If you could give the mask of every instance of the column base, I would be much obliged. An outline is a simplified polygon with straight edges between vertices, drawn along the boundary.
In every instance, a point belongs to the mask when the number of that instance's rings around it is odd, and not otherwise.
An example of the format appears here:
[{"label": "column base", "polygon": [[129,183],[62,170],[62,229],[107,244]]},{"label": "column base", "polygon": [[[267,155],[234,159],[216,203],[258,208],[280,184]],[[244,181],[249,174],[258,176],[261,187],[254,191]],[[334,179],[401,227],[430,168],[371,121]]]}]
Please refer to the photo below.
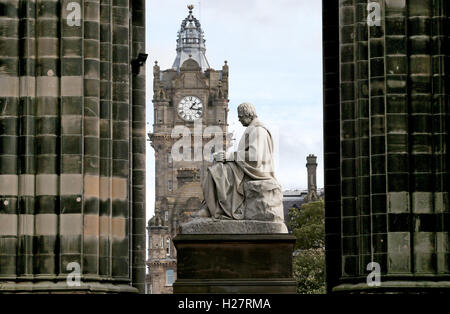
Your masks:
[{"label": "column base", "polygon": [[56,281],[26,282],[0,281],[0,294],[5,293],[11,293],[9,294],[18,293],[65,294],[88,294],[133,293],[139,293],[138,289],[126,284],[118,284],[94,282],[81,282],[79,286],[68,286],[66,281]]},{"label": "column base", "polygon": [[380,285],[371,287],[366,284],[368,283],[349,284],[351,283],[342,284],[333,288],[331,292],[335,293],[356,294],[399,293],[399,294],[406,293],[450,293],[450,281],[402,281],[382,281]]}]

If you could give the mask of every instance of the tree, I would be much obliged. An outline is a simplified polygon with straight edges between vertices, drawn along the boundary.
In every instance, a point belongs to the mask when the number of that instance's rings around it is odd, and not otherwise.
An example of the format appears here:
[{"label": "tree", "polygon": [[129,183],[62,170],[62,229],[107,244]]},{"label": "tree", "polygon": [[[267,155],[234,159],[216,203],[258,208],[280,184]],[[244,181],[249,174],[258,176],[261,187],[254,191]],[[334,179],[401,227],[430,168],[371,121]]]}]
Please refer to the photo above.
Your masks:
[{"label": "tree", "polygon": [[300,251],[294,258],[293,266],[294,272],[294,277],[297,282],[297,293],[304,294],[322,294],[326,293],[325,278],[325,259],[324,248],[319,249],[309,249]]},{"label": "tree", "polygon": [[296,246],[296,252],[294,258],[294,277],[297,282],[297,293],[310,294],[325,293],[325,255],[324,240],[325,236],[324,221],[324,201],[319,201],[305,204],[299,209],[294,208],[290,210],[290,226],[297,239]]}]

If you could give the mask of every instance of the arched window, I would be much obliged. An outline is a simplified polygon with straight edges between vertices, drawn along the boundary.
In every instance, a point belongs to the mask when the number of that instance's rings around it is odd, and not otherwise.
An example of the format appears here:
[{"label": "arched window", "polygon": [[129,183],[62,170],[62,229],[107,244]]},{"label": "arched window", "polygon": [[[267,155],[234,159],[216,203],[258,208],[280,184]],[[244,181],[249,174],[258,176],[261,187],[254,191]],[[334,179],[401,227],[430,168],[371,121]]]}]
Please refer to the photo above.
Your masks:
[{"label": "arched window", "polygon": [[174,281],[174,271],[172,270],[167,270],[166,273],[166,286],[172,286]]}]

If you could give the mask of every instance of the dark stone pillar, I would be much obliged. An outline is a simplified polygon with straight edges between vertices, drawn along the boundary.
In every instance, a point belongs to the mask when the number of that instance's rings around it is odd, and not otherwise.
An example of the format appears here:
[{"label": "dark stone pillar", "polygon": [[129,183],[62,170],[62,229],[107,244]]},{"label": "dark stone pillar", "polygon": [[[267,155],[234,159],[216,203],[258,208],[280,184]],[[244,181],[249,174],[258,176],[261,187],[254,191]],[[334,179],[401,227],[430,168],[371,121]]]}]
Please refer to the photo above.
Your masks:
[{"label": "dark stone pillar", "polygon": [[180,234],[173,240],[177,250],[177,279],[174,285],[174,293],[296,293],[296,283],[293,279],[292,266],[292,255],[295,244],[295,237],[287,234],[253,235],[232,234],[228,235],[218,234],[205,235],[201,234]]},{"label": "dark stone pillar", "polygon": [[[144,1],[68,0],[49,0],[31,1],[3,0],[0,5],[0,182],[0,292],[132,292],[144,291],[145,231],[145,70],[133,77],[130,64],[137,54],[145,52],[145,26]],[[67,284],[68,274],[75,276],[79,269],[81,286]]]},{"label": "dark stone pillar", "polygon": [[[449,247],[449,181],[449,156],[447,152],[449,141],[449,85],[448,70],[450,35],[449,25],[450,7],[448,1],[440,0],[360,1],[356,0],[340,1],[323,2],[324,44],[324,105],[327,284],[329,292],[394,291],[444,289],[450,288]],[[381,285],[371,287],[366,284],[369,262],[377,262],[381,268]],[[381,25],[368,26],[368,2],[379,5]]]},{"label": "dark stone pillar", "polygon": [[[132,211],[131,223],[132,245],[131,249],[132,263],[132,278],[133,286],[139,289],[142,295],[145,291],[145,280],[146,268],[145,264],[146,256],[146,196],[145,189],[146,173],[145,156],[146,134],[145,130],[146,124],[146,84],[145,65],[139,69],[141,71],[132,77],[132,123],[130,127],[131,132],[130,149],[132,153],[132,167],[129,168],[132,179],[132,201],[131,205]],[[145,42],[145,20],[146,0],[134,0],[130,1],[132,8],[132,35],[130,33],[132,50],[132,58],[136,59],[140,53],[146,53]]]}]

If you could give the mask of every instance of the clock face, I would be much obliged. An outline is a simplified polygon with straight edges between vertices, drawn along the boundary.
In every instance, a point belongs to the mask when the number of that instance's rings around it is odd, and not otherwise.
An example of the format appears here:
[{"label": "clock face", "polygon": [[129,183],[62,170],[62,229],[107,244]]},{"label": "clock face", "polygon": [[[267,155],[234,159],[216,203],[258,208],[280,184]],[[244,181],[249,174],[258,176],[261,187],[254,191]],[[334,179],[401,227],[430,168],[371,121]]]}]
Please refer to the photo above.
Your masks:
[{"label": "clock face", "polygon": [[198,97],[192,96],[185,96],[181,101],[178,106],[178,113],[183,120],[188,121],[194,121],[202,117],[203,111],[203,105],[201,101]]}]

